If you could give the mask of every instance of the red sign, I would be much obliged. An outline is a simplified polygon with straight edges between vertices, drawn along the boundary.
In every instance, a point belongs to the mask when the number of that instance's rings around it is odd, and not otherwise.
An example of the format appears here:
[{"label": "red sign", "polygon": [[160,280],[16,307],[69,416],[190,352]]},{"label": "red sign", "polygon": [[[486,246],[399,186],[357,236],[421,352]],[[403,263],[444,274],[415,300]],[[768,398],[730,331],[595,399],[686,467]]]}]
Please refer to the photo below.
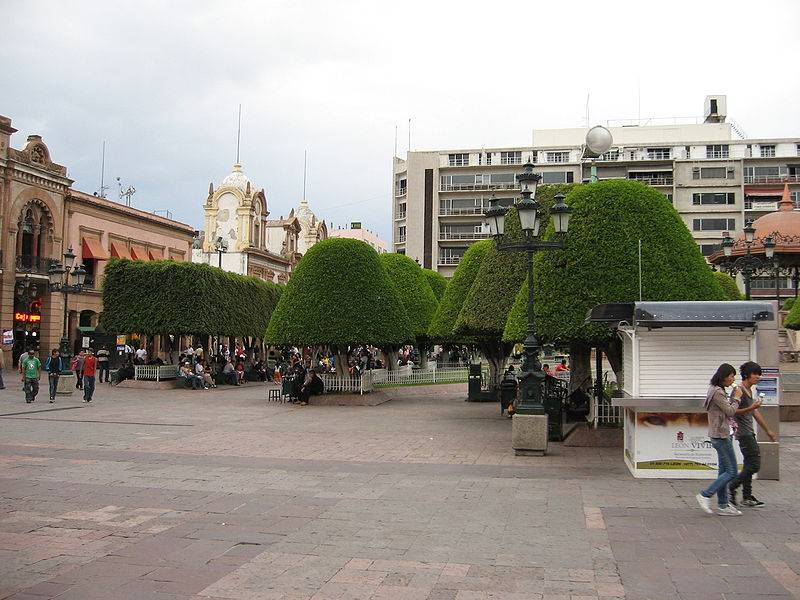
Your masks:
[{"label": "red sign", "polygon": [[24,322],[37,323],[41,321],[41,314],[35,314],[19,312],[14,312],[14,321]]}]

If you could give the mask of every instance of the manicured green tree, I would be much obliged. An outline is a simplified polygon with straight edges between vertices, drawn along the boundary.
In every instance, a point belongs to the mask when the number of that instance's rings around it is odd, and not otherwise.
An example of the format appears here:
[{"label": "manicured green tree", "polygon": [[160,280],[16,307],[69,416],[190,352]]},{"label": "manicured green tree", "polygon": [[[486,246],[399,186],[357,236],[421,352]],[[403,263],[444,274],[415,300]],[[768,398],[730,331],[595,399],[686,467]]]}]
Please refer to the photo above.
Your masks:
[{"label": "manicured green tree", "polygon": [[726,273],[718,271],[712,271],[713,274],[724,290],[728,300],[736,301],[744,299],[744,295],[740,291],[735,279]]},{"label": "manicured green tree", "polygon": [[265,338],[271,344],[329,345],[337,355],[336,366],[338,375],[344,376],[347,368],[346,355],[347,347],[363,343],[381,347],[400,344],[414,340],[413,331],[401,299],[374,249],[359,240],[332,238],[316,244],[303,256],[287,285],[273,314]]},{"label": "manicured green tree", "polygon": [[423,272],[427,279],[429,284],[432,289],[437,300],[437,302],[441,301],[448,283],[447,279],[439,273],[431,269],[422,269]]},{"label": "manicured green tree", "polygon": [[[416,346],[419,350],[422,365],[426,364],[428,338],[427,333],[430,322],[438,307],[438,302],[425,274],[419,264],[407,256],[395,253],[385,253],[378,256],[396,289],[409,321]],[[391,370],[394,357],[392,356],[389,367]]]},{"label": "manicured green tree", "polygon": [[106,330],[117,333],[222,335],[240,337],[262,337],[283,287],[251,277],[241,276],[204,264],[167,261],[147,262],[113,258],[105,268],[103,288],[103,310],[100,321]]},{"label": "manicured green tree", "polygon": [[796,302],[794,298],[790,298],[784,305],[784,310],[786,310],[785,306],[789,305],[788,313],[784,320],[783,326],[788,329],[796,330],[800,330],[800,302]]},{"label": "manicured green tree", "polygon": [[[492,242],[482,263],[463,305],[455,325],[455,336],[466,336],[475,340],[490,369],[489,386],[491,390],[498,389],[504,364],[513,346],[513,342],[503,340],[504,327],[515,298],[527,274],[527,255],[523,252],[513,252],[499,251]],[[519,219],[515,208],[511,208],[506,215],[505,236],[510,240],[520,240],[522,235]]]},{"label": "manicured green tree", "polygon": [[792,297],[787,299],[783,302],[782,310],[785,311],[789,312],[793,308],[796,299]]},{"label": "manicured green tree", "polygon": [[[589,375],[589,352],[592,345],[604,346],[614,371],[619,371],[621,359],[619,345],[606,326],[585,322],[587,312],[597,304],[612,302],[633,302],[639,299],[639,239],[642,247],[642,299],[654,301],[687,300],[726,300],[727,295],[708,267],[684,222],[663,194],[638,182],[613,179],[575,187],[566,199],[573,212],[564,250],[539,252],[535,259],[535,320],[537,337],[542,341],[569,346],[573,364],[572,389],[583,387]],[[504,339],[510,342],[524,340],[527,324],[527,284],[519,292],[505,328]],[[549,236],[553,231],[551,223],[544,235]]]},{"label": "manicured green tree", "polygon": [[466,250],[446,288],[437,310],[430,324],[428,331],[429,338],[438,343],[451,343],[464,340],[456,340],[455,329],[456,321],[483,262],[493,244],[492,240],[483,240],[473,244]]}]

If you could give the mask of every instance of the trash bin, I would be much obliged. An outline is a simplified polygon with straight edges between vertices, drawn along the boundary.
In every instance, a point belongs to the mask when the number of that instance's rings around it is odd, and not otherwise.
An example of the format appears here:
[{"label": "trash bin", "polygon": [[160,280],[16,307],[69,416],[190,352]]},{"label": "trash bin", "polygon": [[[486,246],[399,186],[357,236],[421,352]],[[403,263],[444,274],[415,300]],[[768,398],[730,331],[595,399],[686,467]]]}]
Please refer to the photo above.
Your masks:
[{"label": "trash bin", "polygon": [[481,364],[470,364],[468,374],[468,396],[467,401],[475,402],[481,400],[481,381],[482,377]]},{"label": "trash bin", "polygon": [[515,379],[505,378],[501,381],[500,400],[501,414],[506,410],[508,410],[509,406],[513,403],[516,398],[518,385]]}]

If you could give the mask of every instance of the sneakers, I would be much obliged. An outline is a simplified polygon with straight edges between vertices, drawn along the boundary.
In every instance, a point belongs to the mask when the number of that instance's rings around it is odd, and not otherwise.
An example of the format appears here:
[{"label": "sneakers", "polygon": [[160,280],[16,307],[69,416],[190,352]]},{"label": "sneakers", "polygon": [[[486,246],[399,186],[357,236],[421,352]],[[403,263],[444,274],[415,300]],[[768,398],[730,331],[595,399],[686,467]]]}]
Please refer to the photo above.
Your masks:
[{"label": "sneakers", "polygon": [[759,500],[753,496],[743,499],[741,505],[748,507],[752,507],[754,508],[764,506],[765,503]]},{"label": "sneakers", "polygon": [[701,509],[708,514],[712,514],[711,499],[706,497],[701,494],[697,494],[695,497]]},{"label": "sneakers", "polygon": [[729,497],[729,501],[732,506],[737,507],[739,506],[739,504],[736,488],[730,487],[728,489]]},{"label": "sneakers", "polygon": [[733,506],[729,505],[723,508],[718,508],[716,511],[718,515],[727,516],[739,516],[743,513]]},{"label": "sneakers", "polygon": [[55,403],[55,399],[51,399],[50,398],[49,403]]}]

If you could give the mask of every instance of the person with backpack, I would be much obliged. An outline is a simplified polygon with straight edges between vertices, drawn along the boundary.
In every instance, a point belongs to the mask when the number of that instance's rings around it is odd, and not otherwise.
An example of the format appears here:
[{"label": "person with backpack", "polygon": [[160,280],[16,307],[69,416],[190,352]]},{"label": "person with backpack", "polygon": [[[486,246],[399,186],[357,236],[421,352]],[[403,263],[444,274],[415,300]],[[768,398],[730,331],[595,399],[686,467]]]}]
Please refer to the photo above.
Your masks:
[{"label": "person with backpack", "polygon": [[50,356],[45,360],[44,369],[48,374],[49,388],[49,402],[54,404],[60,375],[63,369],[62,366],[62,360],[57,349],[53,349]]},{"label": "person with backpack", "polygon": [[30,403],[34,402],[39,390],[39,380],[41,364],[38,358],[35,354],[35,350],[32,348],[23,356],[19,362],[19,369],[22,376],[23,387],[25,392],[25,397],[26,403]]}]

